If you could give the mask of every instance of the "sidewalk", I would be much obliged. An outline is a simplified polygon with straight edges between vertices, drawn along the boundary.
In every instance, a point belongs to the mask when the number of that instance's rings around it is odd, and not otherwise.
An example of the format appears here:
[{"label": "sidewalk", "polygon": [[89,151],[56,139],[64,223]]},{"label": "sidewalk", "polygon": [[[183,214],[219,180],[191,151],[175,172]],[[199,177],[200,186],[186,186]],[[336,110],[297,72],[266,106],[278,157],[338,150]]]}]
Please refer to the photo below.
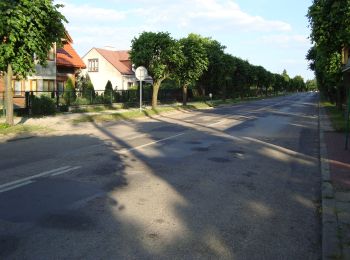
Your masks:
[{"label": "sidewalk", "polygon": [[321,164],[321,168],[323,180],[322,185],[322,218],[323,230],[322,235],[323,259],[350,259],[350,151],[344,150],[345,142],[345,134],[335,132],[323,108],[320,108],[320,139],[321,145],[320,150]]}]

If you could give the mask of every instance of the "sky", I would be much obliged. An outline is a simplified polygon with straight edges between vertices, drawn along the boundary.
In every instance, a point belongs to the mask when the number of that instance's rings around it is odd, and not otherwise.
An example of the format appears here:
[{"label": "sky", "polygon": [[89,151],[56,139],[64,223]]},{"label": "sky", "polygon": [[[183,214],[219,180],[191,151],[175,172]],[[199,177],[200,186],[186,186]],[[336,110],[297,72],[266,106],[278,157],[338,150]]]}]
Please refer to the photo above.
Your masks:
[{"label": "sky", "polygon": [[185,37],[190,33],[194,33],[217,40],[226,47],[225,52],[246,60],[255,65],[261,65],[273,73],[281,73],[285,68],[291,77],[301,75],[305,80],[314,78],[313,72],[308,69],[308,64],[305,58],[307,51],[312,46],[308,38],[310,33],[306,13],[313,0],[183,0],[173,1],[151,0],[102,0],[98,1],[84,0],[64,0],[58,2],[65,5],[60,10],[65,16],[69,22],[66,27],[74,42],[74,47],[80,56],[84,56],[91,48],[96,47],[102,48],[106,46],[111,46],[119,50],[129,50],[133,38],[137,37],[144,31],[168,31],[176,40]]}]

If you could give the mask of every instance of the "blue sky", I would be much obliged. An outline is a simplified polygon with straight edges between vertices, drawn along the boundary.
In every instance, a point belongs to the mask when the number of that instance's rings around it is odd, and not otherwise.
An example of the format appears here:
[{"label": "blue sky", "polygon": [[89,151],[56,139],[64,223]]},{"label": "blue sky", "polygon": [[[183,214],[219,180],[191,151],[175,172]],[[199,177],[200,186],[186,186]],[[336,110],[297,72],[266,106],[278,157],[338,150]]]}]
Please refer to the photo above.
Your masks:
[{"label": "blue sky", "polygon": [[169,31],[173,37],[178,39],[186,36],[191,32],[200,34],[217,40],[227,47],[226,52],[238,57],[248,60],[252,64],[261,65],[272,72],[281,73],[285,68],[290,76],[300,75],[309,80],[314,77],[313,72],[309,71],[305,57],[307,50],[311,47],[308,37],[310,33],[306,16],[307,10],[311,4],[311,0],[299,0],[293,1],[279,0],[183,0],[173,1],[151,0],[135,0],[131,1],[119,0],[92,1],[88,0],[59,1],[65,5],[61,11],[69,21],[67,28],[74,41],[74,47],[78,52],[82,56],[93,47],[112,46],[121,50],[130,49],[130,41],[144,31]]}]

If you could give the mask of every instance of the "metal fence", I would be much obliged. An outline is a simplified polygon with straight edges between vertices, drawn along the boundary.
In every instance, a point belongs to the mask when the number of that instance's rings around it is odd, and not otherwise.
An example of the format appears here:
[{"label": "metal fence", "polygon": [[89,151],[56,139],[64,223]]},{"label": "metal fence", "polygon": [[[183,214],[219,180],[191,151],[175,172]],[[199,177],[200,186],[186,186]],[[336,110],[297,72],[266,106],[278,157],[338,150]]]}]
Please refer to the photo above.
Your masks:
[{"label": "metal fence", "polygon": [[[43,95],[53,99],[57,107],[66,106],[95,105],[102,105],[100,104],[110,105],[114,103],[120,103],[130,107],[133,106],[138,106],[140,96],[139,90],[119,90],[106,93],[104,90],[86,91],[79,91],[77,90],[73,92],[45,91],[14,92],[13,95],[15,109],[27,109],[31,108],[33,98],[43,96]],[[158,95],[158,102],[163,103],[182,102],[182,89],[160,89]],[[152,97],[152,89],[144,89],[142,92],[142,102],[147,105],[151,103]],[[0,110],[4,103],[5,92],[0,92]],[[189,91],[188,96],[189,102],[193,96],[191,91]]]}]

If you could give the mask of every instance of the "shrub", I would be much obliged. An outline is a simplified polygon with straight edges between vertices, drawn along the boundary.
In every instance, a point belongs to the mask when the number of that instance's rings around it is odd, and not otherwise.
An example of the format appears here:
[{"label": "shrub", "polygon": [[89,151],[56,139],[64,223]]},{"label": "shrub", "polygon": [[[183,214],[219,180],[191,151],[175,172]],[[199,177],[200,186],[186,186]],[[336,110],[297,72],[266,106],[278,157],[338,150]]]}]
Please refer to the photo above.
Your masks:
[{"label": "shrub", "polygon": [[62,112],[68,112],[69,111],[69,107],[67,105],[63,104],[62,103],[59,107],[59,111]]},{"label": "shrub", "polygon": [[106,103],[112,103],[113,93],[113,89],[111,81],[108,80],[106,85],[105,88],[104,94],[105,102]]},{"label": "shrub", "polygon": [[94,104],[104,104],[105,102],[104,96],[102,95],[97,95],[94,100]]},{"label": "shrub", "polygon": [[68,78],[68,80],[67,80],[63,96],[63,98],[65,101],[66,105],[70,106],[76,99],[76,93],[74,85],[72,79]]},{"label": "shrub", "polygon": [[92,100],[94,99],[96,95],[93,84],[90,82],[92,81],[88,82],[86,86],[83,88],[82,93],[82,97],[86,99],[91,101]]},{"label": "shrub", "polygon": [[78,99],[77,97],[73,104],[76,105],[87,105],[91,104],[90,100],[85,98],[78,97]]},{"label": "shrub", "polygon": [[43,95],[39,97],[36,96],[32,96],[32,114],[35,115],[53,115],[56,113],[56,109],[55,100],[54,100],[49,97],[45,95]]}]

